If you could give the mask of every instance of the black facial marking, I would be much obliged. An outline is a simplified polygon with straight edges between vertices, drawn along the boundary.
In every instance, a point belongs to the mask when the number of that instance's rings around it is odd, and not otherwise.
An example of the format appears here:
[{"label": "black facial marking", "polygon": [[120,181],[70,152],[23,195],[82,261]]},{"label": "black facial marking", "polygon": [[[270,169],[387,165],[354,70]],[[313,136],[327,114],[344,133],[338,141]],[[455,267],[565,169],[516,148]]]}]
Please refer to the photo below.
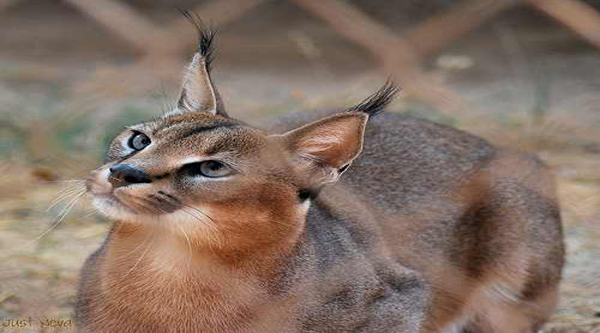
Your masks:
[{"label": "black facial marking", "polygon": [[181,201],[177,198],[163,191],[158,191],[157,193],[166,197],[172,200],[177,203],[181,203]]},{"label": "black facial marking", "polygon": [[349,164],[342,166],[338,171],[339,173],[343,173],[349,166]]},{"label": "black facial marking", "polygon": [[302,189],[298,190],[298,197],[302,203],[308,199],[309,199],[313,200],[316,199],[319,194],[320,190],[319,189],[315,190],[311,189]]},{"label": "black facial marking", "polygon": [[298,196],[301,202],[305,201],[306,200],[311,196],[310,191],[303,189],[302,189],[298,191]]},{"label": "black facial marking", "polygon": [[159,180],[163,179],[171,175],[169,174],[171,173],[164,173],[166,174],[157,175],[153,177],[154,179]]},{"label": "black facial marking", "polygon": [[150,195],[146,198],[152,205],[152,206],[165,213],[171,213],[175,211],[181,207],[180,203],[167,200],[165,198],[154,195]]}]

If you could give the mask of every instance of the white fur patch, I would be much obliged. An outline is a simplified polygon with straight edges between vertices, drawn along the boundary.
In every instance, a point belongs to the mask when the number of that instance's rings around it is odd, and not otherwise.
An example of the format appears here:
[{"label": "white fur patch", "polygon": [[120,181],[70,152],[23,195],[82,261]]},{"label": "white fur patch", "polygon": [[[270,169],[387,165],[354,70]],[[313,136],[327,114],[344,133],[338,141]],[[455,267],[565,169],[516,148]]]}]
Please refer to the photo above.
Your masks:
[{"label": "white fur patch", "polygon": [[195,163],[203,161],[203,158],[195,156],[191,157],[187,157],[179,160],[174,164],[180,166],[187,164],[194,163]]},{"label": "white fur patch", "polygon": [[305,215],[307,213],[310,206],[310,199],[308,199],[306,200],[300,204],[300,206],[299,210],[302,215]]}]

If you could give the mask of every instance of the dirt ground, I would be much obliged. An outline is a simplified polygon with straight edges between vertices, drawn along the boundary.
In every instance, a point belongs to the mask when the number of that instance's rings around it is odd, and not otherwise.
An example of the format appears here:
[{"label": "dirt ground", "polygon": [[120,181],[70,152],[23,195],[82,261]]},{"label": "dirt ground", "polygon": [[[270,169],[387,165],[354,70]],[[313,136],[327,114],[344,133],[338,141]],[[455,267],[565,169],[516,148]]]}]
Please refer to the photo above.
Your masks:
[{"label": "dirt ground", "polygon": [[[100,163],[102,150],[107,141],[125,125],[157,115],[172,104],[176,89],[172,79],[181,73],[181,62],[156,64],[171,74],[163,77],[153,71],[134,73],[113,69],[131,63],[141,56],[125,44],[70,8],[51,2],[42,7],[23,5],[0,14],[0,319],[34,319],[34,324],[18,329],[0,327],[1,332],[69,331],[78,271],[86,257],[102,242],[110,223],[94,212],[85,196],[74,200],[79,193],[75,182]],[[600,126],[600,53],[552,21],[532,12],[517,10],[505,14],[423,62],[424,69],[433,80],[446,84],[468,101],[468,107],[451,111],[434,108],[406,93],[391,105],[390,112],[403,112],[455,126],[484,137],[497,144],[534,152],[556,170],[568,252],[559,308],[545,332],[600,332]],[[275,5],[259,13],[220,29],[214,75],[232,115],[262,127],[273,117],[298,110],[343,107],[364,98],[386,79],[367,52],[343,40],[324,25],[288,5]],[[90,77],[115,75],[118,80],[141,88],[134,94],[120,90],[112,80],[89,85]],[[148,12],[158,22],[174,14]],[[406,29],[408,23],[389,22],[394,30]],[[48,317],[57,322],[39,322]]]}]

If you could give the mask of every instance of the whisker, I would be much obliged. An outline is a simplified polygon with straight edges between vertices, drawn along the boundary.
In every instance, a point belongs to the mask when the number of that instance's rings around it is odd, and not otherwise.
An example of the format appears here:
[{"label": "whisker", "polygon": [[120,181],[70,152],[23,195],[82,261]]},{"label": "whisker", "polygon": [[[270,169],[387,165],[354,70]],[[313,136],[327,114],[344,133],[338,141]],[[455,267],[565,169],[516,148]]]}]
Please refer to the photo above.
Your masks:
[{"label": "whisker", "polygon": [[57,198],[53,200],[49,207],[45,211],[49,211],[57,205],[62,201],[71,196],[85,189],[78,186],[76,187],[71,187],[63,190],[58,193]]},{"label": "whisker", "polygon": [[63,221],[66,216],[70,211],[77,203],[82,196],[88,191],[82,189],[81,192],[77,193],[74,198],[72,198],[56,217],[54,222],[43,232],[34,238],[10,250],[14,253],[20,250],[25,248],[33,243],[35,243],[48,234],[53,230]]},{"label": "whisker", "polygon": [[66,193],[61,194],[60,196],[55,199],[51,203],[46,209],[47,212],[51,210],[60,203],[64,201],[66,199],[70,199],[70,197],[79,193],[79,191],[75,189],[71,190]]},{"label": "whisker", "polygon": [[[184,203],[177,198],[162,191],[158,191],[157,193],[169,199],[174,202],[170,202],[162,198],[152,195],[147,198],[132,196],[131,198],[135,200],[142,205],[150,204],[151,208],[159,210],[165,213],[169,213],[160,207],[156,206],[156,202],[148,198],[151,198],[160,202],[170,204],[176,207],[179,206],[180,210],[202,224],[203,226],[215,230],[216,221],[210,216],[199,209]],[[188,234],[178,224],[177,226],[185,237],[190,251],[190,260],[192,259],[193,249],[191,240]],[[196,212],[209,219],[209,222],[193,213]],[[217,237],[215,241],[220,241]],[[144,204],[140,203],[141,200]]]},{"label": "whisker", "polygon": [[[214,232],[209,232],[209,234],[214,242],[217,243],[222,243],[222,239],[218,236],[218,230],[215,223],[208,223],[199,217],[190,212],[185,209],[187,207],[191,208],[197,211],[200,211],[190,206],[183,206],[180,210],[189,215],[198,221],[205,227],[209,229]],[[213,244],[209,242],[208,244],[209,248],[213,249]],[[215,221],[211,219],[211,221],[213,221],[214,222]]]},{"label": "whisker", "polygon": [[211,222],[216,223],[216,221],[211,217],[210,216],[199,209],[195,207],[188,205],[182,202],[181,203],[182,207],[183,206],[191,209],[198,212],[199,213],[211,220]]},{"label": "whisker", "polygon": [[[182,227],[178,224],[176,224],[176,225],[183,235],[186,240],[186,241],[188,248],[188,265],[191,265],[193,257],[193,251],[192,244],[191,240],[188,235]],[[161,211],[166,214],[167,213],[169,213],[160,207],[156,206],[153,208],[155,208]],[[145,199],[146,201],[150,201],[149,200],[144,198],[139,198],[141,199]],[[155,198],[160,199],[160,198],[155,197]]]},{"label": "whisker", "polygon": [[62,188],[58,193],[59,194],[64,193],[77,189],[81,189],[85,188],[85,187],[84,183],[74,183],[76,184],[71,183],[66,187]]},{"label": "whisker", "polygon": [[70,209],[71,209],[73,204],[81,198],[86,192],[85,190],[79,190],[81,191],[77,192],[76,193],[74,196],[65,207],[61,210],[57,216],[58,217],[62,217],[67,214]]},{"label": "whisker", "polygon": [[182,207],[181,211],[182,210],[185,213],[189,215],[200,222],[204,225],[207,226],[211,226],[199,217],[184,209],[186,207]]},{"label": "whisker", "polygon": [[72,209],[77,203],[82,196],[87,192],[84,190],[79,193],[72,199],[71,200],[59,214],[56,219],[49,228],[34,239],[33,241],[37,241],[39,240],[57,227],[64,219]]},{"label": "whisker", "polygon": [[[185,203],[181,200],[172,195],[169,194],[162,191],[158,191],[158,193],[178,203],[181,207],[181,211],[189,215],[201,223],[206,227],[211,228],[209,229],[216,230],[215,226],[217,225],[217,221],[207,214],[201,210]],[[209,219],[211,223],[209,223],[186,209],[185,208],[191,209],[193,211],[197,212],[203,216]]]},{"label": "whisker", "polygon": [[80,221],[88,218],[95,215],[97,212],[97,210],[96,209],[92,209],[91,211],[80,217],[76,219],[76,221]]},{"label": "whisker", "polygon": [[130,273],[134,271],[138,264],[140,263],[147,253],[151,246],[150,245],[154,239],[154,234],[155,236],[154,232],[151,240],[148,244],[143,252],[135,263],[130,270],[126,273],[124,277],[127,277]]},{"label": "whisker", "polygon": [[72,179],[74,180],[69,180],[51,181],[46,181],[49,183],[85,183],[85,180],[77,179]]},{"label": "whisker", "polygon": [[[211,220],[212,224],[217,222],[211,217],[207,214],[196,208],[185,203],[181,200],[172,195],[169,194],[162,191],[158,191],[157,193],[162,195],[174,201],[179,205],[189,208],[201,214],[210,220]],[[206,223],[206,222],[190,213],[185,210],[181,209],[185,212],[191,215],[200,221],[204,223]]]},{"label": "whisker", "polygon": [[190,238],[188,236],[184,229],[178,224],[177,225],[178,229],[181,231],[185,238],[187,243],[189,252],[188,261],[188,265],[190,265],[191,267],[193,256],[193,251]]},{"label": "whisker", "polygon": [[[128,256],[133,254],[133,253],[137,252],[138,249],[148,241],[148,237],[146,236],[143,241],[138,244],[135,248],[124,255],[120,256],[123,257],[128,257]],[[152,239],[153,240],[154,238],[154,233]]]},{"label": "whisker", "polygon": [[[193,257],[193,251],[191,241],[189,237],[183,228],[178,224],[176,224],[176,225],[183,235],[185,237],[188,248],[189,255],[188,256],[188,265],[191,265]],[[166,211],[159,207],[155,207],[157,208],[162,211],[162,212],[167,213]]]},{"label": "whisker", "polygon": [[[135,252],[142,246],[146,244],[145,248],[141,255],[140,255],[135,263],[131,268],[125,275],[124,278],[130,275],[140,263],[146,255],[150,249],[151,245],[155,238],[155,232],[150,240],[147,238],[133,249],[133,250],[129,252],[124,256],[128,256]],[[128,196],[132,199],[139,205],[143,207],[148,208],[147,204],[149,200],[148,199],[135,196]],[[149,206],[151,208],[155,208],[160,210],[164,212],[160,207]]]}]

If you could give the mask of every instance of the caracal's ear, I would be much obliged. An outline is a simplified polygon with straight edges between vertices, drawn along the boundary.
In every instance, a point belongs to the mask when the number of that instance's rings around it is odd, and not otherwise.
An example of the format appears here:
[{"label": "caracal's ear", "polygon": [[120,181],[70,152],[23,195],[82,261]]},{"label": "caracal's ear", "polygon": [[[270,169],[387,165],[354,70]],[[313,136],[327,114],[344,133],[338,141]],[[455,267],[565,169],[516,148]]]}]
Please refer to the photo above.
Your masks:
[{"label": "caracal's ear", "polygon": [[190,20],[198,32],[198,48],[191,62],[187,67],[184,74],[181,94],[177,104],[177,109],[172,113],[189,112],[207,112],[227,116],[222,100],[218,91],[212,81],[210,72],[213,53],[212,44],[215,33],[206,27],[198,16],[188,11],[182,11],[183,15]]},{"label": "caracal's ear", "polygon": [[370,117],[382,111],[387,104],[393,99],[398,90],[396,86],[388,81],[381,89],[359,104],[341,113],[330,116],[288,132],[282,135],[283,142],[304,172],[308,172],[312,181],[311,186],[319,186],[336,181],[340,175],[344,172],[354,159],[358,157],[362,149],[366,123]]}]

